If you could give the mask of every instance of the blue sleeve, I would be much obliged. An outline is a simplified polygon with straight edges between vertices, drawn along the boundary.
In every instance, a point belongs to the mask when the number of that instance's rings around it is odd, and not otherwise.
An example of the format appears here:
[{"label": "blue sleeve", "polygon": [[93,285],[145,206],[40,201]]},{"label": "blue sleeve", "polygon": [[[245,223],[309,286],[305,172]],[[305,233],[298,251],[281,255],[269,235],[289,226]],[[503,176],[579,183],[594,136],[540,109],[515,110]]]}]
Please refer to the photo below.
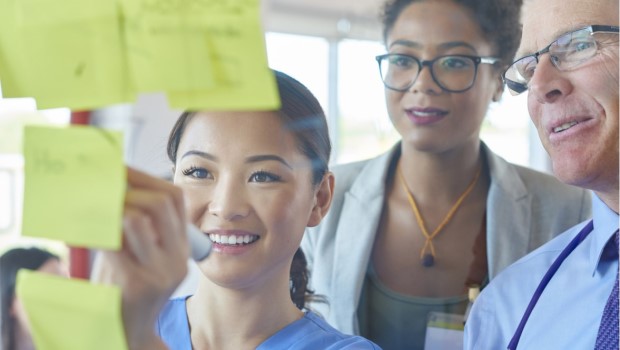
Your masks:
[{"label": "blue sleeve", "polygon": [[491,290],[487,287],[480,295],[474,303],[470,314],[465,325],[464,338],[464,350],[491,350],[506,349],[508,343],[501,339],[501,332],[496,328],[497,322],[493,308],[494,300],[493,290]]}]

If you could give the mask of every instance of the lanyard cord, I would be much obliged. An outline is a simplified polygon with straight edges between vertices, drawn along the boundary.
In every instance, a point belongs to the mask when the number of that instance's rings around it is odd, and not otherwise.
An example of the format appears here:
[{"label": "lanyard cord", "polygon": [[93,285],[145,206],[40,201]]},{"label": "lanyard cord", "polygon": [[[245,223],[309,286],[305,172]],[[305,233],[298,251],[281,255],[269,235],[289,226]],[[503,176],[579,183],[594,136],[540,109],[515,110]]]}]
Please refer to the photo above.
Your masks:
[{"label": "lanyard cord", "polygon": [[532,311],[541,295],[551,279],[558,270],[560,266],[564,261],[581,242],[586,238],[593,228],[593,221],[591,220],[579,233],[566,247],[555,260],[541,281],[534,294],[523,316],[515,333],[508,346],[508,350],[516,350],[517,346],[526,323],[530,316]]}]

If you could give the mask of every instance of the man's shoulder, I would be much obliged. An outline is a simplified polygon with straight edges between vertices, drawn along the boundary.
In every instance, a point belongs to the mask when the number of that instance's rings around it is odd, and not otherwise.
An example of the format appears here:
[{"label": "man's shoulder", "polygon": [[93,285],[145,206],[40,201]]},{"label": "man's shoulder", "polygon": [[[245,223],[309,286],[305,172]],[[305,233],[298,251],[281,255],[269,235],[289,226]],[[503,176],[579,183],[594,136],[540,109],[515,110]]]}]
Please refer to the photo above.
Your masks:
[{"label": "man's shoulder", "polygon": [[524,256],[509,266],[497,275],[485,289],[481,295],[481,299],[487,299],[492,300],[500,298],[504,304],[519,305],[529,299],[547,271],[561,252],[588,222],[586,221],[573,226],[533,251]]},{"label": "man's shoulder", "polygon": [[509,286],[506,288],[511,288],[510,284],[521,284],[525,281],[531,280],[539,283],[541,275],[545,273],[558,255],[580,231],[587,223],[587,220],[568,229],[533,251],[518,260],[501,272],[492,282],[497,286]]},{"label": "man's shoulder", "polygon": [[[465,330],[465,349],[489,349],[506,348],[539,284],[551,266],[558,256],[587,223],[586,221],[572,227],[545,244],[515,262],[498,274],[482,292],[475,302]],[[539,304],[538,309],[542,309]]]}]

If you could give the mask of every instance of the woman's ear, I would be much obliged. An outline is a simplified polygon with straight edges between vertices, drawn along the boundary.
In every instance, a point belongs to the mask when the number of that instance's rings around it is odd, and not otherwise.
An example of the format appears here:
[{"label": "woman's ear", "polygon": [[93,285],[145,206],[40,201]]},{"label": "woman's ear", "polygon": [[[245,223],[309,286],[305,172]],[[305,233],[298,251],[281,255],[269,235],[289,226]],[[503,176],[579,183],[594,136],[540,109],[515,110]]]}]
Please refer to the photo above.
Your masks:
[{"label": "woman's ear", "polygon": [[500,101],[501,98],[504,91],[504,84],[503,80],[501,76],[500,75],[498,79],[499,79],[497,88],[493,94],[492,99],[493,102],[497,102]]},{"label": "woman's ear", "polygon": [[314,204],[307,225],[309,227],[313,227],[318,225],[327,213],[331,205],[332,200],[335,181],[335,178],[332,172],[327,172],[324,176],[321,182],[316,190],[315,189]]}]

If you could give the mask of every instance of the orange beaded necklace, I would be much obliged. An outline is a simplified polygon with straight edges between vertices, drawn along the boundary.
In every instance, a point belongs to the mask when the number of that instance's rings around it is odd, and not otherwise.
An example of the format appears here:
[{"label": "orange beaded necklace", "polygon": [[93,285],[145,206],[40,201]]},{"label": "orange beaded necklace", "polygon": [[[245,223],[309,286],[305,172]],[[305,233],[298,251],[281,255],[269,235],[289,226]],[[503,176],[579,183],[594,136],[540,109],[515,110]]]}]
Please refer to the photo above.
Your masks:
[{"label": "orange beaded necklace", "polygon": [[[426,226],[411,192],[408,187],[400,170],[398,172],[402,184],[407,194],[409,202],[415,215],[418,224],[425,238],[425,243],[420,253],[420,257],[423,266],[430,267],[434,265],[436,253],[434,245],[432,241],[437,235],[447,224],[452,218],[457,210],[461,205],[464,200],[472,191],[480,176],[481,170],[481,166],[477,171],[472,181],[460,196],[439,225],[431,234],[427,231]],[[430,249],[430,253],[426,252]]]}]

